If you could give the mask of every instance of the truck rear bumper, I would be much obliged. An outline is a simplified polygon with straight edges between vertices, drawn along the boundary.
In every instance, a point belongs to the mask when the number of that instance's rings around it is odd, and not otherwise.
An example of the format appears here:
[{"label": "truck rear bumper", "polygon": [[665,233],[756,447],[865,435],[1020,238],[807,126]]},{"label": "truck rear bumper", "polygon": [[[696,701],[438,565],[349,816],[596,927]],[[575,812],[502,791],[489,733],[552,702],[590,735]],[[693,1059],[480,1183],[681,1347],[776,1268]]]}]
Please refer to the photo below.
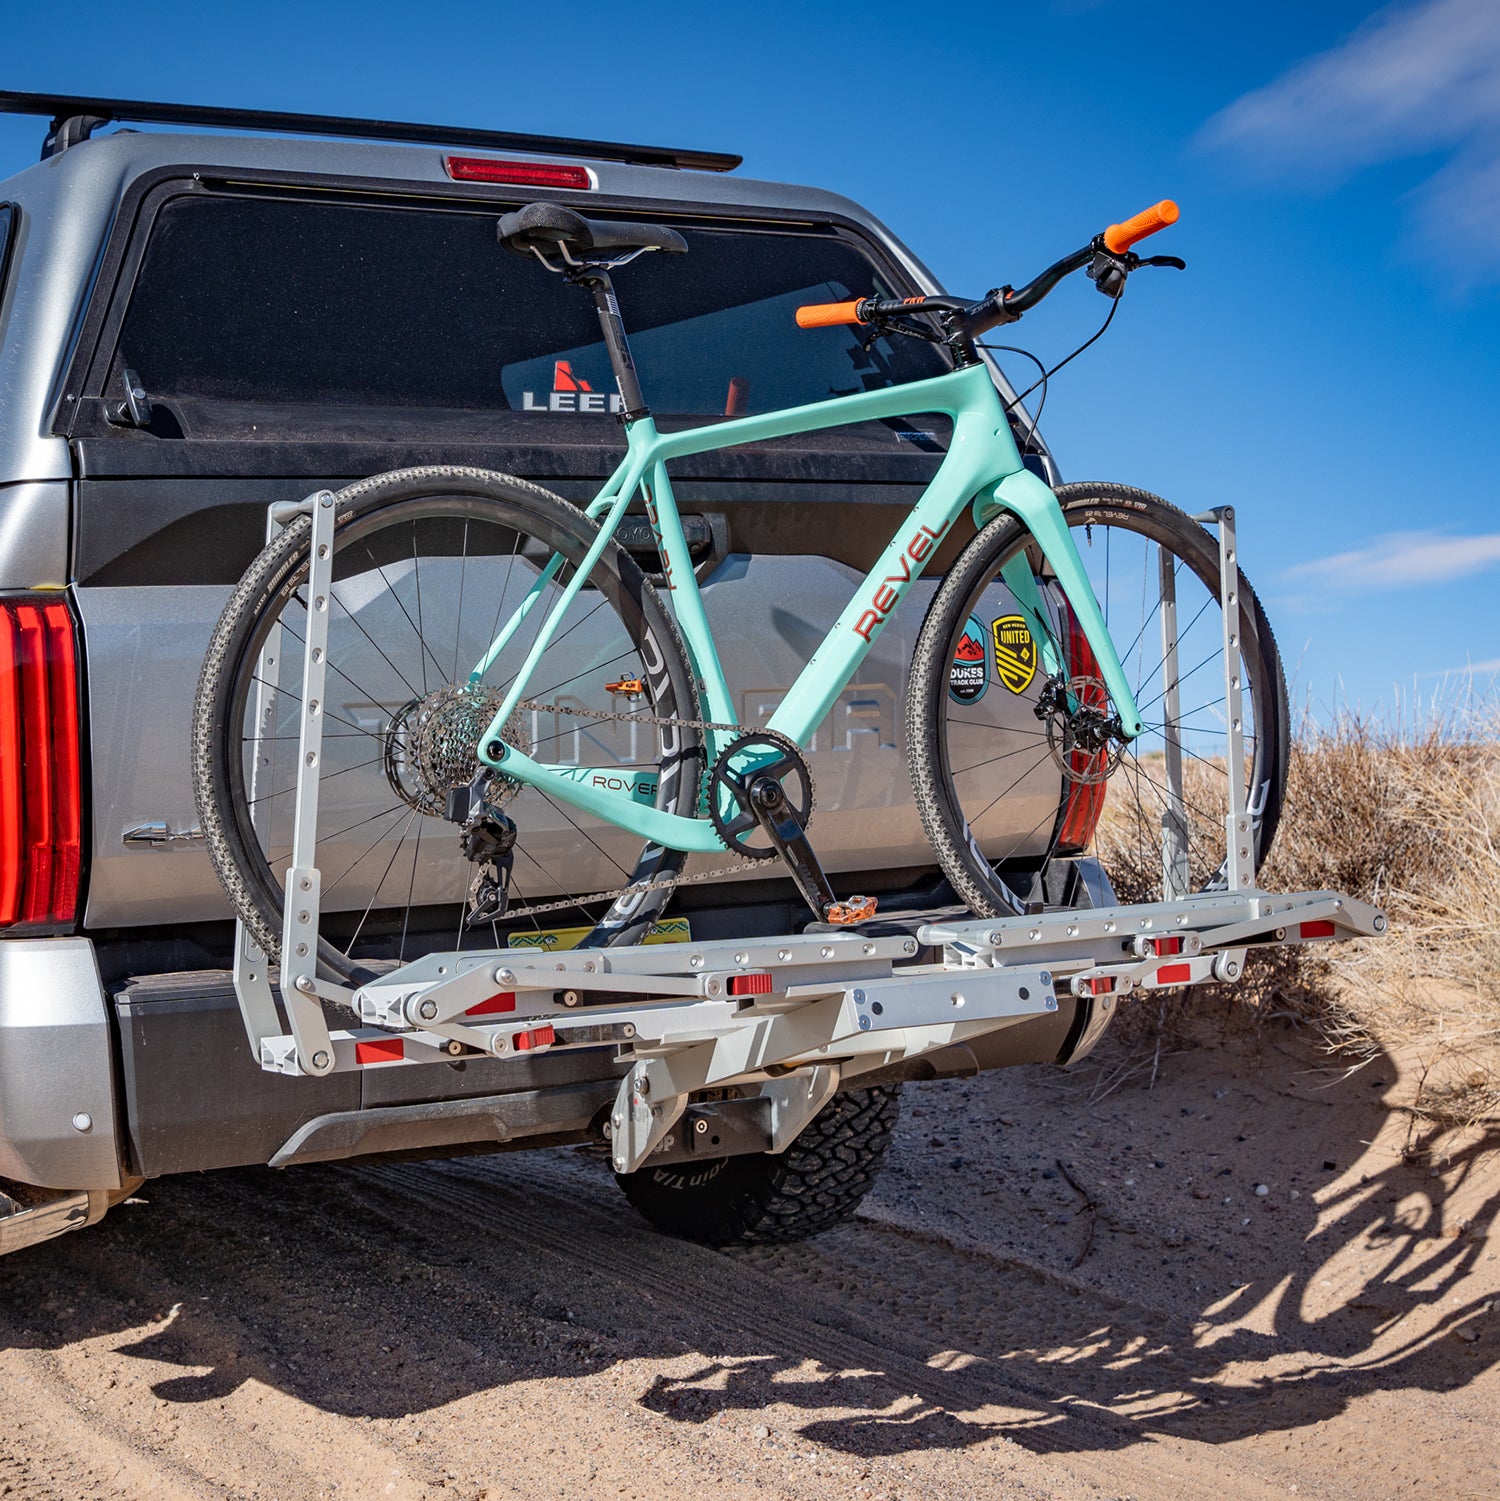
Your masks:
[{"label": "truck rear bumper", "polygon": [[123,1186],[113,1054],[108,1005],[90,941],[83,938],[0,939],[0,1178],[39,1187],[75,1190],[117,1190]]}]

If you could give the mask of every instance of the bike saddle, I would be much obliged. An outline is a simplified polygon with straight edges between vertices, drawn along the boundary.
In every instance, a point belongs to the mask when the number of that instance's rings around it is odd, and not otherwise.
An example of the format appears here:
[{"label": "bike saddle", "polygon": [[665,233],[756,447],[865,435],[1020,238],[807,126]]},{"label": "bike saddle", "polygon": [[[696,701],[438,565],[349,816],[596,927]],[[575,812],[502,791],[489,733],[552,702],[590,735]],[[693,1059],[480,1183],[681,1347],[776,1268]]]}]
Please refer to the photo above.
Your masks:
[{"label": "bike saddle", "polygon": [[526,256],[536,251],[546,254],[614,254],[632,251],[653,250],[674,254],[687,252],[687,243],[679,233],[664,226],[629,222],[593,220],[559,204],[535,203],[500,217],[498,228],[499,244],[512,251]]}]

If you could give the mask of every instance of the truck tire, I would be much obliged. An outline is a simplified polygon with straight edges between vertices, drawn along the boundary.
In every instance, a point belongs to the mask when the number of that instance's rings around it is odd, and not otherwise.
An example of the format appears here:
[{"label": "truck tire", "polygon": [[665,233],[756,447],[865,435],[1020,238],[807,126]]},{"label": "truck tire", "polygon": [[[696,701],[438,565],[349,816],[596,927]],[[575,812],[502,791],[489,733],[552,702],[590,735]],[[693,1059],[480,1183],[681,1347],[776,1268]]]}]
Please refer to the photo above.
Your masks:
[{"label": "truck tire", "polygon": [[834,1097],[783,1154],[762,1153],[641,1168],[633,1173],[615,1175],[624,1194],[646,1219],[663,1232],[713,1247],[794,1242],[816,1235],[849,1219],[871,1187],[888,1148],[899,1113],[899,1084],[850,1091]]}]

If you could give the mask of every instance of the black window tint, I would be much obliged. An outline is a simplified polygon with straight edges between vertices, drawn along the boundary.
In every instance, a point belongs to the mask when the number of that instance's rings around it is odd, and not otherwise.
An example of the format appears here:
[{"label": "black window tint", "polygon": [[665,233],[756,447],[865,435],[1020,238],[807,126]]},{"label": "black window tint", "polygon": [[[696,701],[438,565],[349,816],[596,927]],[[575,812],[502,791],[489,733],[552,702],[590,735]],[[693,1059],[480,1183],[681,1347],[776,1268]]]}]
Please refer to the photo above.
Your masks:
[{"label": "black window tint", "polygon": [[[497,211],[394,208],[298,199],[184,195],[164,205],[155,222],[123,325],[114,364],[134,369],[153,398],[482,410],[610,410],[613,384],[590,298],[535,261],[503,251],[496,242]],[[832,234],[686,228],[687,256],[646,255],[616,273],[616,284],[648,402],[662,414],[711,416],[724,413],[731,379],[739,377],[739,411],[763,411],[941,373],[947,360],[932,347],[904,339],[865,353],[853,329],[799,331],[792,318],[798,303],[895,292],[860,246]]]},{"label": "black window tint", "polygon": [[10,243],[14,221],[15,209],[12,204],[0,204],[0,295],[3,295],[7,278]]}]

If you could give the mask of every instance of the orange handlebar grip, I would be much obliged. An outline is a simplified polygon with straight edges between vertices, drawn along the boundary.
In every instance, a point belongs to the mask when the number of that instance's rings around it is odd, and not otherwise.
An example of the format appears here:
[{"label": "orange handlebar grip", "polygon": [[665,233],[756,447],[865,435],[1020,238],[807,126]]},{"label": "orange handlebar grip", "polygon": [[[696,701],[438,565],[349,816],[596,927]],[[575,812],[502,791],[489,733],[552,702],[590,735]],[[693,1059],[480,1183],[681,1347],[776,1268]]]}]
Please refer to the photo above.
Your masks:
[{"label": "orange handlebar grip", "polygon": [[1117,254],[1122,253],[1142,239],[1176,222],[1181,215],[1178,206],[1173,200],[1163,200],[1122,223],[1109,226],[1104,233],[1104,243],[1109,250]]},{"label": "orange handlebar grip", "polygon": [[802,328],[812,328],[862,323],[857,311],[863,299],[857,299],[848,302],[806,305],[798,308],[795,315],[797,325]]}]

